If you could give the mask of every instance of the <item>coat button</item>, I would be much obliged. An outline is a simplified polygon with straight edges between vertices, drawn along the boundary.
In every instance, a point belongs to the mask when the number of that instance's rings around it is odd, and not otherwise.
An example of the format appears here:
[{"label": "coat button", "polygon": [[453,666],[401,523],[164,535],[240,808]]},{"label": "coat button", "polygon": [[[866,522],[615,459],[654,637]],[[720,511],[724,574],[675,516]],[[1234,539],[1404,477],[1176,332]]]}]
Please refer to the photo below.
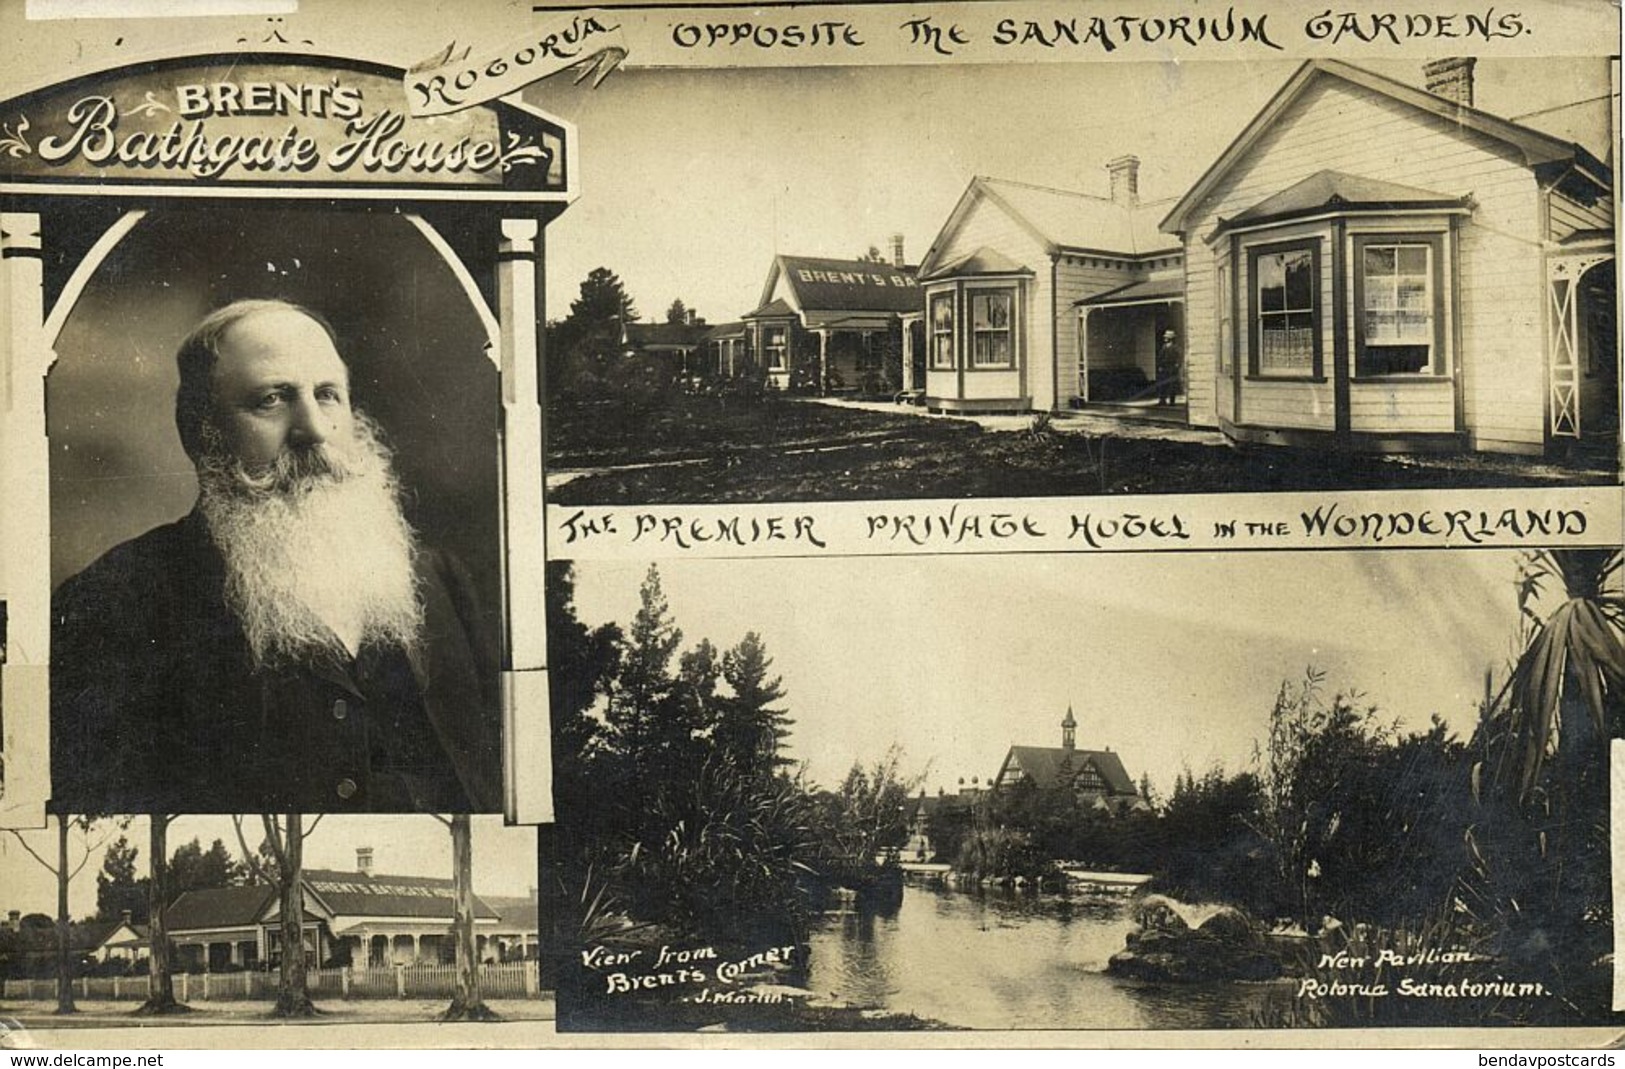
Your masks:
[{"label": "coat button", "polygon": [[344,720],[348,714],[348,706],[347,701],[343,698],[339,698],[333,703],[332,710],[332,714],[335,720]]},{"label": "coat button", "polygon": [[340,779],[336,785],[336,793],[340,799],[348,800],[356,794],[358,787],[354,780],[347,777]]}]

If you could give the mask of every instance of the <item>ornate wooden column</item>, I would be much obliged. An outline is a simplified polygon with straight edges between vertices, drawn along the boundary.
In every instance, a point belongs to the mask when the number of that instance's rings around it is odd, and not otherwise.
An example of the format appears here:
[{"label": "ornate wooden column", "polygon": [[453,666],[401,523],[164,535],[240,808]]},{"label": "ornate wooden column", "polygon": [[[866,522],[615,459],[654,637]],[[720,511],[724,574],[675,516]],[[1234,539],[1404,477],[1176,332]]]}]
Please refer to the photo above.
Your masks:
[{"label": "ornate wooden column", "polygon": [[50,585],[48,451],[45,433],[44,378],[52,359],[45,337],[40,216],[34,212],[0,213],[0,306],[5,310],[0,330],[0,509],[0,597],[6,604],[5,664],[0,669],[0,705],[3,709],[4,794],[0,796],[0,826],[44,826],[44,804],[49,794],[49,738],[48,683]]},{"label": "ornate wooden column", "polygon": [[503,677],[505,765],[504,808],[509,820],[527,824],[552,821],[552,759],[546,635],[540,326],[540,264],[542,229],[535,218],[508,218],[501,221],[502,238],[497,257],[502,415],[502,475],[504,494],[504,577],[508,622],[508,665]]}]

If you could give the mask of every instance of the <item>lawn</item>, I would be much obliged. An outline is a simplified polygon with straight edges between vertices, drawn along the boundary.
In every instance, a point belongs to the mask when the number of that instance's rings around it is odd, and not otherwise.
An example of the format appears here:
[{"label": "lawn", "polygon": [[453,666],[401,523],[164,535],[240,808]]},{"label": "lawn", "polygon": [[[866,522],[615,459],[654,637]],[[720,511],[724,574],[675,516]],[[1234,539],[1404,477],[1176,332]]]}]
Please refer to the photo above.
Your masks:
[{"label": "lawn", "polygon": [[648,400],[552,407],[548,420],[550,499],[556,504],[711,503],[1121,494],[1471,488],[1610,484],[1618,481],[1616,466],[1604,461],[1553,462],[1501,455],[1385,456],[1267,447],[1240,450],[1219,445],[1046,430],[988,431],[973,422],[844,409],[786,399],[759,401],[675,395]]}]

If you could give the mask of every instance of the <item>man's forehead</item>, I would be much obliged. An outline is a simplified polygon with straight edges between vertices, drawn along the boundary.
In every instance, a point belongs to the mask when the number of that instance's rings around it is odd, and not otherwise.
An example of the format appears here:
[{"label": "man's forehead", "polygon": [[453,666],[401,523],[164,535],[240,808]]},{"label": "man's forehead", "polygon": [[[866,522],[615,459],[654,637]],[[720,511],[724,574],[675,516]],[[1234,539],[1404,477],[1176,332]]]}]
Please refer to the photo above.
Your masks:
[{"label": "man's forehead", "polygon": [[234,324],[222,335],[218,348],[219,359],[215,368],[215,380],[242,378],[301,378],[348,381],[348,369],[323,326],[303,313],[292,309],[275,309],[253,313]]}]

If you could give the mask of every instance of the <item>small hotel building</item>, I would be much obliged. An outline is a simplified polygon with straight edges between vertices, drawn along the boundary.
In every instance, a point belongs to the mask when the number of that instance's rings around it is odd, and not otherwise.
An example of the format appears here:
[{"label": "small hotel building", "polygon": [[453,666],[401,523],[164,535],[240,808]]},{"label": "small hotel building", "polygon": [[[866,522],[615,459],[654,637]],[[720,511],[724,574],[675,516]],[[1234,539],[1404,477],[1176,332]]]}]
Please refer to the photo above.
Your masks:
[{"label": "small hotel building", "polygon": [[748,348],[771,388],[804,390],[823,394],[853,391],[868,394],[890,393],[906,387],[913,347],[904,326],[905,319],[918,320],[920,293],[916,270],[904,262],[902,237],[892,239],[892,261],[846,260],[783,255],[773,258],[758,307],[742,317]]},{"label": "small hotel building", "polygon": [[1619,422],[1611,172],[1579,145],[1473,108],[1473,59],[1429,63],[1425,90],[1332,59],[1306,62],[1167,215],[1162,227],[1182,242],[1190,339],[1187,356],[1191,424],[1221,428],[1231,439],[1410,451],[1432,447],[1537,453],[1564,441],[1616,440]]},{"label": "small hotel building", "polygon": [[[449,879],[374,874],[370,870],[370,853],[363,849],[358,871],[305,870],[304,877],[304,949],[309,965],[321,965],[336,959],[358,968],[448,962],[452,953],[453,884]],[[167,910],[167,926],[182,970],[197,972],[271,964],[281,956],[278,893],[268,884],[194,890],[183,893]],[[474,904],[474,927],[482,961],[504,961],[535,957],[538,945],[535,902],[502,898],[501,909],[477,895]]]},{"label": "small hotel building", "polygon": [[1103,197],[988,177],[973,178],[922,260],[919,274],[924,289],[925,405],[949,412],[1055,410],[1095,403],[1130,403],[1155,400],[1157,338],[1168,328],[1183,336],[1182,254],[1178,240],[1157,230],[1168,204],[1141,204],[1138,189],[1138,158],[1124,155],[1108,164],[1111,196]]}]

